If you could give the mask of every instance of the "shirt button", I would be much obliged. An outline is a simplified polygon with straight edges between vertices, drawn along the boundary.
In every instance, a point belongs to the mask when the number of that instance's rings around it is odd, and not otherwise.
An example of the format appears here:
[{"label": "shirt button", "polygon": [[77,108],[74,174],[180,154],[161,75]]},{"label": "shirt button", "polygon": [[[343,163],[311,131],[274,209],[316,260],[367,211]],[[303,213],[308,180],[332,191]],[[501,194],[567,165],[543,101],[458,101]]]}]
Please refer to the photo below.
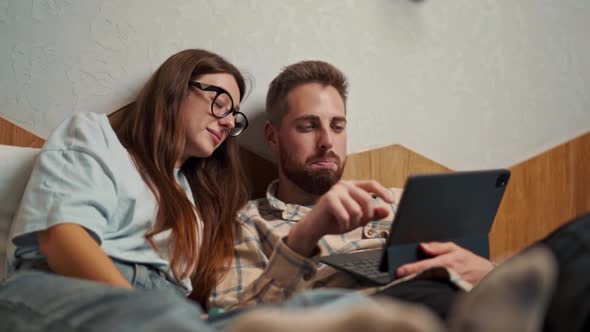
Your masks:
[{"label": "shirt button", "polygon": [[369,229],[367,232],[367,236],[371,238],[375,237],[376,235],[376,231],[372,229]]},{"label": "shirt button", "polygon": [[390,231],[381,231],[380,233],[380,237],[383,238],[388,238],[390,233],[388,232]]}]

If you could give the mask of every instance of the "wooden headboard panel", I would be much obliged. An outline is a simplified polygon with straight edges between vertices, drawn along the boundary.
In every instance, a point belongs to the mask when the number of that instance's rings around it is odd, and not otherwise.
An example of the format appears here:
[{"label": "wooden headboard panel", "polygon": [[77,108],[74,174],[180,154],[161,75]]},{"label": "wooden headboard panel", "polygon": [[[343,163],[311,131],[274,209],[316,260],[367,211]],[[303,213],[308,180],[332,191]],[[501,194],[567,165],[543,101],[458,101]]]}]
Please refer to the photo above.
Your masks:
[{"label": "wooden headboard panel", "polygon": [[[493,259],[500,261],[542,238],[566,222],[580,215],[590,212],[590,132],[567,142],[511,167],[511,179],[496,218],[490,236],[490,251]],[[401,146],[393,145],[388,147],[381,148],[349,156],[345,174],[347,178],[368,179],[375,179],[387,186],[401,187],[409,174],[448,172],[450,169]]]},{"label": "wooden headboard panel", "polygon": [[251,191],[251,197],[254,198],[264,197],[266,192],[267,187],[270,182],[278,178],[277,168],[274,162],[269,161],[255,153],[252,152],[244,148],[240,148],[240,158],[245,170],[247,181]]},{"label": "wooden headboard panel", "polygon": [[0,144],[7,145],[27,147],[31,147],[40,148],[44,144],[45,140],[42,138],[27,131],[7,120],[1,117],[0,118]]},{"label": "wooden headboard panel", "polygon": [[[590,212],[590,153],[590,132],[589,132],[534,157],[511,167],[512,177],[491,232],[491,254],[493,259],[500,260],[514,253],[546,235],[564,223],[579,215]],[[375,179],[387,186],[401,187],[409,174],[448,172],[450,169],[400,145],[394,145],[349,155],[344,177],[350,179]],[[262,197],[269,182],[277,176],[275,164],[245,149],[241,149],[240,154],[255,197]],[[45,140],[29,132],[0,117],[0,144],[29,147],[41,147]]]},{"label": "wooden headboard panel", "polygon": [[450,169],[400,145],[392,145],[363,152],[352,154],[347,157],[347,162],[343,177],[346,179],[375,179],[387,187],[403,187],[407,177],[412,174],[427,173],[437,173],[450,172]]},{"label": "wooden headboard panel", "polygon": [[[373,150],[352,154],[348,156],[343,178],[348,179],[375,179],[388,187],[403,187],[406,177],[412,174],[450,172],[450,169],[400,145],[393,145]],[[253,198],[264,197],[268,184],[278,176],[275,164],[242,147],[240,155],[251,184]]]},{"label": "wooden headboard panel", "polygon": [[577,216],[590,212],[590,132],[580,136],[527,160],[510,167],[511,173],[511,179],[491,232],[491,251],[494,256],[500,258],[511,255],[545,236],[558,227]]},{"label": "wooden headboard panel", "polygon": [[[556,228],[579,215],[590,212],[590,155],[590,132],[589,132],[530,159],[510,167],[512,174],[511,179],[494,223],[490,236],[490,250],[492,259],[500,261],[547,235]],[[374,179],[389,187],[402,187],[407,177],[412,174],[450,172],[450,169],[400,145],[394,145],[349,155],[343,177],[349,179]],[[244,162],[250,170],[249,177],[258,185],[253,197],[263,197],[267,183],[277,176],[274,164],[246,151],[249,156]]]}]

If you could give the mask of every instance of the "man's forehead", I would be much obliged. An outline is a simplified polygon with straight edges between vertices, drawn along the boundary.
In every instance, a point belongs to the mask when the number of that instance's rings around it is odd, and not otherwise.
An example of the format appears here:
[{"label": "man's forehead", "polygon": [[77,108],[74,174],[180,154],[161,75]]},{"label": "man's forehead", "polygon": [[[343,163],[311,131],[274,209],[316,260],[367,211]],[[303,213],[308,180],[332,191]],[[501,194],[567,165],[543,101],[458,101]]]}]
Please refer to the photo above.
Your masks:
[{"label": "man's forehead", "polygon": [[322,112],[305,112],[305,113],[297,115],[296,117],[291,120],[296,121],[307,121],[305,120],[315,121],[328,120],[332,122],[333,121],[342,121],[346,122],[346,115],[340,112],[339,112],[335,114],[331,114]]},{"label": "man's forehead", "polygon": [[341,95],[336,88],[330,85],[326,85],[319,83],[312,82],[301,84],[293,88],[286,96],[286,100],[289,106],[304,105],[323,103],[330,103],[339,108],[344,108],[344,102]]}]

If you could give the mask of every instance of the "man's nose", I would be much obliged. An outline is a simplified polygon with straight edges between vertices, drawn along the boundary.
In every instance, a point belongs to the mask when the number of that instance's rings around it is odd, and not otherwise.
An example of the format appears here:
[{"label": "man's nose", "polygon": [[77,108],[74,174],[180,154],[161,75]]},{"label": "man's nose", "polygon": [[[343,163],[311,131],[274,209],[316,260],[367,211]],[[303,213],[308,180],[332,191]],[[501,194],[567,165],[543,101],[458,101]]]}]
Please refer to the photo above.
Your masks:
[{"label": "man's nose", "polygon": [[328,130],[321,130],[318,144],[321,149],[328,150],[332,148],[333,146],[333,142],[332,133]]}]

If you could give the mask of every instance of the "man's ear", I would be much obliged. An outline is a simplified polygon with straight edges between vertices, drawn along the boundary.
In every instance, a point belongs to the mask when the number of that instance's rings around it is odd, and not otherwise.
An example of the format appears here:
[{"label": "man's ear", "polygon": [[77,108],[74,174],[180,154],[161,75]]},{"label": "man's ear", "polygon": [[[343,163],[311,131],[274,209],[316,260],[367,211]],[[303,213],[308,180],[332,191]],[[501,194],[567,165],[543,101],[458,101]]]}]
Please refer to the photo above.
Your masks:
[{"label": "man's ear", "polygon": [[265,139],[267,143],[271,149],[273,153],[278,154],[278,132],[275,127],[270,121],[266,121],[264,131],[265,129]]}]

